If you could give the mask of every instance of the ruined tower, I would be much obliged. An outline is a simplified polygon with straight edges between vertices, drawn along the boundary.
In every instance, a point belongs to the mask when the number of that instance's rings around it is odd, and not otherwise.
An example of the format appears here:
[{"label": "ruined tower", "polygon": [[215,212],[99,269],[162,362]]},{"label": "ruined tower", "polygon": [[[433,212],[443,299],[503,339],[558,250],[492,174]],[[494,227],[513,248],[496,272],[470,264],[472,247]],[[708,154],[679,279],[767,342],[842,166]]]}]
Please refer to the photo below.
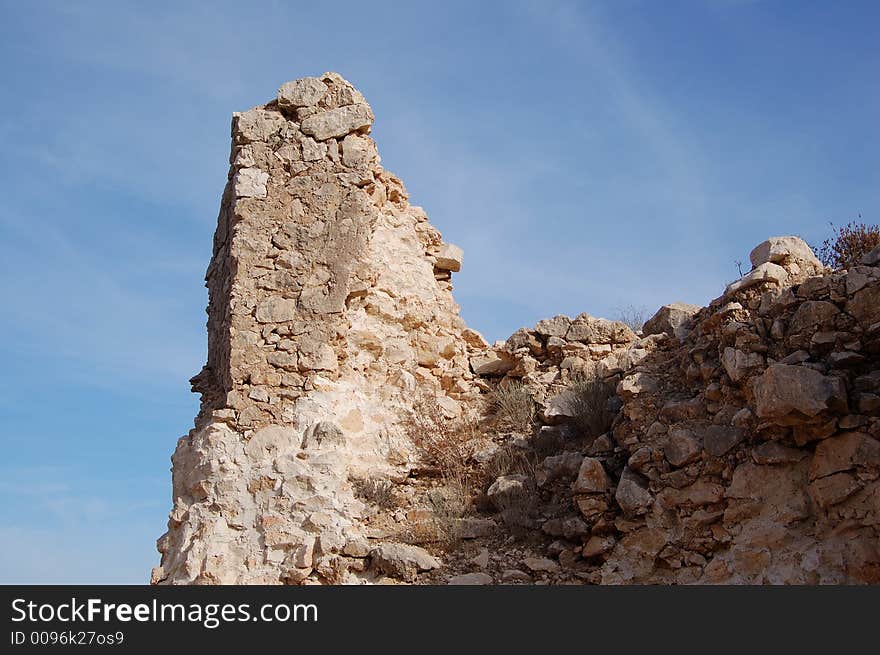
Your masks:
[{"label": "ruined tower", "polygon": [[362,508],[351,492],[351,477],[392,470],[406,458],[406,446],[393,428],[419,390],[432,394],[449,415],[458,414],[476,392],[468,365],[467,344],[484,347],[480,336],[466,329],[451,294],[451,274],[461,268],[462,250],[444,242],[421,208],[409,205],[402,181],[383,169],[370,131],[374,116],[364,97],[337,73],[285,83],[270,103],[233,116],[229,179],[224,191],[206,281],[209,292],[207,365],[192,381],[194,390],[203,396],[194,430],[180,440],[173,458],[174,505],[166,533],[158,541],[163,563],[152,572],[157,583],[270,583],[300,581],[320,567],[323,577],[342,581],[348,574],[342,558],[348,542],[358,542],[356,521]]}]

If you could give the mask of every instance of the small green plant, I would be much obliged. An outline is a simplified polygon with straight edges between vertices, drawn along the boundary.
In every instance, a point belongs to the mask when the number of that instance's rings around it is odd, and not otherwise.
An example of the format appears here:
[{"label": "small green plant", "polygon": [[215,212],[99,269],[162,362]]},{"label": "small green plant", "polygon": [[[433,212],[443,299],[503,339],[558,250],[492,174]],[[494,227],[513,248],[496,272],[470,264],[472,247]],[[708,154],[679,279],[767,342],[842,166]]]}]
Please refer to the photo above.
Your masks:
[{"label": "small green plant", "polygon": [[492,393],[492,406],[496,417],[501,427],[514,430],[530,430],[534,423],[536,414],[536,407],[531,395],[520,382],[512,382],[499,387]]},{"label": "small green plant", "polygon": [[827,267],[835,269],[846,269],[859,264],[863,256],[872,250],[880,244],[880,227],[863,223],[859,213],[857,221],[853,221],[841,227],[836,226],[833,222],[829,223],[832,232],[832,236],[824,240],[818,248],[813,248],[821,262]]}]

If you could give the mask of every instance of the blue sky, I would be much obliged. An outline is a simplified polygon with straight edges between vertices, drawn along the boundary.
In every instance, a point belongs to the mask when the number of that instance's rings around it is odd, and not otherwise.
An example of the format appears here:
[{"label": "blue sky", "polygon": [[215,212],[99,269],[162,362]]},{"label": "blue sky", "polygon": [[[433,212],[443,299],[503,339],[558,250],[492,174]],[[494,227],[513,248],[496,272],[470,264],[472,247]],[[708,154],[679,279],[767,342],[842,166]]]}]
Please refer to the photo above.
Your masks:
[{"label": "blue sky", "polygon": [[4,192],[0,208],[0,420],[3,458],[0,467],[0,582],[146,582],[170,504],[169,458],[178,437],[189,430],[198,404],[186,382],[203,364],[206,348],[203,281],[227,165],[230,114],[269,100],[283,81],[336,69],[365,93],[377,116],[373,133],[387,168],[397,173],[446,238],[465,249],[465,267],[455,278],[456,296],[469,323],[494,340],[555,313],[613,315],[624,305],[656,307],[677,300],[706,304],[737,274],[734,262],[769,235],[795,233],[815,242],[825,238],[829,219],[844,223],[859,213],[876,223],[880,184],[879,3],[727,0],[576,2],[149,2],[1,2],[0,159]]}]

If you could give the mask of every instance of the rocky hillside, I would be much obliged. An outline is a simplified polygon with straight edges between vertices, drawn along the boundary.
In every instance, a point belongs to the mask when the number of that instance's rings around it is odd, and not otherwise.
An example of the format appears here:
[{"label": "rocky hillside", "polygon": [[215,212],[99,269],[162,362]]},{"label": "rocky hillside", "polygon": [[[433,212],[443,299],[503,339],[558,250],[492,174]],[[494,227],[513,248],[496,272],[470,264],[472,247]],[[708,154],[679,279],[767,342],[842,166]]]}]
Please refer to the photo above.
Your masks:
[{"label": "rocky hillside", "polygon": [[603,583],[868,583],[880,581],[880,248],[848,271],[826,271],[803,241],[794,237],[772,237],[751,252],[752,269],[706,308],[677,304],[665,306],[641,328],[584,315],[546,319],[491,346],[461,321],[452,297],[451,275],[462,266],[462,250],[443,241],[420,208],[409,205],[402,182],[380,167],[375,144],[368,136],[374,117],[364,98],[338,74],[286,83],[271,102],[233,117],[231,166],[207,276],[209,361],[192,383],[203,402],[193,430],[179,441],[173,460],[174,506],[158,546],[163,559],[152,575],[153,583]]}]

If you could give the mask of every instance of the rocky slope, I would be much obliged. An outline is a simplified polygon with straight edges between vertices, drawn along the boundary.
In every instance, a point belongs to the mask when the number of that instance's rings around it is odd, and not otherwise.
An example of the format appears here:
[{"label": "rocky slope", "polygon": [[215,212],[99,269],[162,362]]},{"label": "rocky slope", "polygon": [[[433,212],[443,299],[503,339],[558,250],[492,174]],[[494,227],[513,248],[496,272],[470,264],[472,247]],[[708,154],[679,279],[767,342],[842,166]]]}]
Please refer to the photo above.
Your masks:
[{"label": "rocky slope", "polygon": [[[415,582],[467,584],[512,583],[870,583],[880,581],[880,250],[849,271],[827,272],[800,238],[778,236],[759,245],[751,254],[752,269],[706,308],[677,304],[663,307],[638,334],[623,323],[583,315],[547,319],[492,346],[463,324],[451,295],[451,274],[462,267],[461,249],[443,242],[421,209],[409,205],[402,182],[380,167],[375,145],[368,135],[374,117],[364,98],[336,73],[284,84],[272,102],[233,117],[231,167],[207,273],[209,361],[192,383],[203,402],[193,430],[179,441],[173,459],[173,509],[158,545],[163,561],[152,573],[154,584]],[[501,421],[504,400],[531,411],[516,421]]]}]

